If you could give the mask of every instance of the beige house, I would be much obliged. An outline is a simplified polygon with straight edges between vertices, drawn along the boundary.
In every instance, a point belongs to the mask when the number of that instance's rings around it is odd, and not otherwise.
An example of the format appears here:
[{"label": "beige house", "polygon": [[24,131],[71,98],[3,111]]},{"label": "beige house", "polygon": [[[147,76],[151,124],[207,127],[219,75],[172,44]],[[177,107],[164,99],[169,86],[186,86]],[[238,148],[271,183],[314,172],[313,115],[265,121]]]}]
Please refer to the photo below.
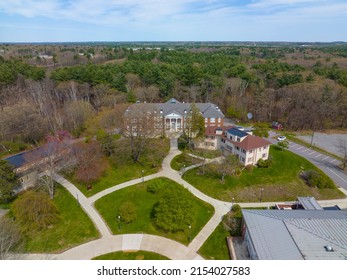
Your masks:
[{"label": "beige house", "polygon": [[232,126],[227,127],[214,127],[206,128],[204,142],[197,145],[198,148],[205,148],[213,150],[217,150],[220,149],[231,153],[237,156],[237,157],[244,166],[257,164],[258,160],[261,159],[266,160],[269,156],[269,148],[271,144],[270,142],[260,137],[253,136],[251,131],[244,131],[243,128],[239,128]]}]

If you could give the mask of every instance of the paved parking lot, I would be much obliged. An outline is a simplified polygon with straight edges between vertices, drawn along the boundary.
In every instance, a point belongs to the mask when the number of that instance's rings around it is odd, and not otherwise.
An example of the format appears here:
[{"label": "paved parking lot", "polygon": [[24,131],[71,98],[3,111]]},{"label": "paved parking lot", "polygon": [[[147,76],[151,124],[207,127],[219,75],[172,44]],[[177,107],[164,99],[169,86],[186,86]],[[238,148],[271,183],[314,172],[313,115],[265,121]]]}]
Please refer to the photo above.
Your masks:
[{"label": "paved parking lot", "polygon": [[[337,146],[339,142],[340,139],[347,142],[347,134],[328,134],[316,132],[315,134],[314,132],[313,140],[312,144],[327,151],[342,157],[342,153],[339,150]],[[312,136],[298,136],[296,137],[310,144],[312,140]]]},{"label": "paved parking lot", "polygon": [[[305,158],[311,162],[323,171],[330,177],[331,177],[335,184],[347,190],[347,174],[341,171],[342,170],[338,167],[341,163],[340,161],[334,158],[318,152],[306,147],[289,141],[289,150]],[[272,131],[268,140],[275,144],[279,141],[276,140],[277,135]]]}]

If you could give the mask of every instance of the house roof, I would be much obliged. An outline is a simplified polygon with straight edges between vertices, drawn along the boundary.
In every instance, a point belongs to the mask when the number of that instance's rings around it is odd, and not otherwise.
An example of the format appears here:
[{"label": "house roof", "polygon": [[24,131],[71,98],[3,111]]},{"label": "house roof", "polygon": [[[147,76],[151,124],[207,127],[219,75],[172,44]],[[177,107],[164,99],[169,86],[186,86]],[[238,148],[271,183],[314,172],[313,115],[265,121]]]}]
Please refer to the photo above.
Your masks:
[{"label": "house roof", "polygon": [[251,135],[248,135],[247,137],[240,142],[236,142],[229,139],[225,137],[225,140],[230,142],[236,146],[240,147],[240,148],[249,151],[247,150],[251,150],[259,148],[270,145],[272,143],[260,137]]},{"label": "house roof", "polygon": [[[225,126],[223,127],[206,127],[205,130],[205,135],[208,136],[213,136],[218,135],[216,134],[217,130],[221,130],[223,132],[233,127],[234,126]],[[221,135],[222,134],[218,134],[220,137]]]},{"label": "house roof", "polygon": [[16,168],[23,166],[26,162],[25,157],[24,159],[25,152],[24,152],[8,157],[3,159],[6,161]]},{"label": "house roof", "polygon": [[[175,99],[171,99],[165,103],[137,103],[133,104],[126,110],[125,115],[128,116],[134,115],[135,116],[140,112],[151,112],[155,114],[160,114],[161,110],[164,116],[168,114],[172,111],[176,111],[183,116],[190,113],[192,103],[183,103],[179,102]],[[194,103],[199,110],[202,114],[204,118],[224,118],[224,115],[219,108],[215,104],[209,103]]]},{"label": "house roof", "polygon": [[233,135],[235,135],[242,138],[243,137],[245,137],[249,135],[249,134],[239,129],[234,127],[235,128],[228,129],[227,132]]},{"label": "house roof", "polygon": [[[305,210],[242,210],[243,216],[252,241],[259,258],[262,259],[347,259],[347,211],[332,210],[330,211]],[[324,248],[330,245],[334,250],[330,253]]]}]

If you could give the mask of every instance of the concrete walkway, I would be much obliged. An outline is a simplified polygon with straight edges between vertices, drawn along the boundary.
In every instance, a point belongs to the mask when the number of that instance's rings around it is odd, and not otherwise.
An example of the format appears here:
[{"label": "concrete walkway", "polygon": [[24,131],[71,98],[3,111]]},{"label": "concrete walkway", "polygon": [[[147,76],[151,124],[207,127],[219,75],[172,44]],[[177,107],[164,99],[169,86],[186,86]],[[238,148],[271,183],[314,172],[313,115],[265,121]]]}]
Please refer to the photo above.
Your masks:
[{"label": "concrete walkway", "polygon": [[[173,158],[181,153],[177,147],[177,138],[170,139],[170,152],[163,161],[161,172],[144,177],[145,181],[160,177],[166,177],[180,184],[197,197],[213,206],[215,211],[213,216],[187,247],[175,241],[163,237],[146,234],[135,234],[113,235],[102,218],[93,206],[95,202],[102,197],[113,192],[132,185],[142,182],[142,178],[132,180],[115,186],[100,192],[89,198],[85,197],[81,191],[71,183],[59,175],[55,175],[54,179],[62,185],[77,199],[81,206],[91,219],[100,233],[101,238],[81,245],[68,250],[60,254],[55,254],[49,255],[45,254],[41,254],[26,255],[25,259],[76,259],[78,260],[91,259],[100,255],[116,251],[139,250],[144,250],[154,252],[175,260],[194,259],[202,259],[197,252],[221,221],[223,215],[231,209],[232,203],[218,200],[206,195],[181,178],[180,172],[173,170],[170,165]],[[338,205],[343,208],[347,208],[347,199],[342,200],[337,200],[319,201],[322,206]],[[240,203],[240,207],[262,207],[273,206],[276,202],[265,202],[261,203]],[[207,160],[211,162],[219,159]],[[347,191],[343,190],[346,194]]]}]

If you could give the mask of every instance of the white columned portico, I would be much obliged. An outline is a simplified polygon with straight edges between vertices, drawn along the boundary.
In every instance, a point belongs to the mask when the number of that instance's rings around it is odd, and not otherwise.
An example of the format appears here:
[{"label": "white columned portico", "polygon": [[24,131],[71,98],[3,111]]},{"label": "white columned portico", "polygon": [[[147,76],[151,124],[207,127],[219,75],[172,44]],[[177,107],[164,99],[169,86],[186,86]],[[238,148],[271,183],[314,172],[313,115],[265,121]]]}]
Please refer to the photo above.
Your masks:
[{"label": "white columned portico", "polygon": [[182,116],[176,113],[172,113],[165,116],[165,130],[168,131],[173,132],[180,131],[182,128]]}]

